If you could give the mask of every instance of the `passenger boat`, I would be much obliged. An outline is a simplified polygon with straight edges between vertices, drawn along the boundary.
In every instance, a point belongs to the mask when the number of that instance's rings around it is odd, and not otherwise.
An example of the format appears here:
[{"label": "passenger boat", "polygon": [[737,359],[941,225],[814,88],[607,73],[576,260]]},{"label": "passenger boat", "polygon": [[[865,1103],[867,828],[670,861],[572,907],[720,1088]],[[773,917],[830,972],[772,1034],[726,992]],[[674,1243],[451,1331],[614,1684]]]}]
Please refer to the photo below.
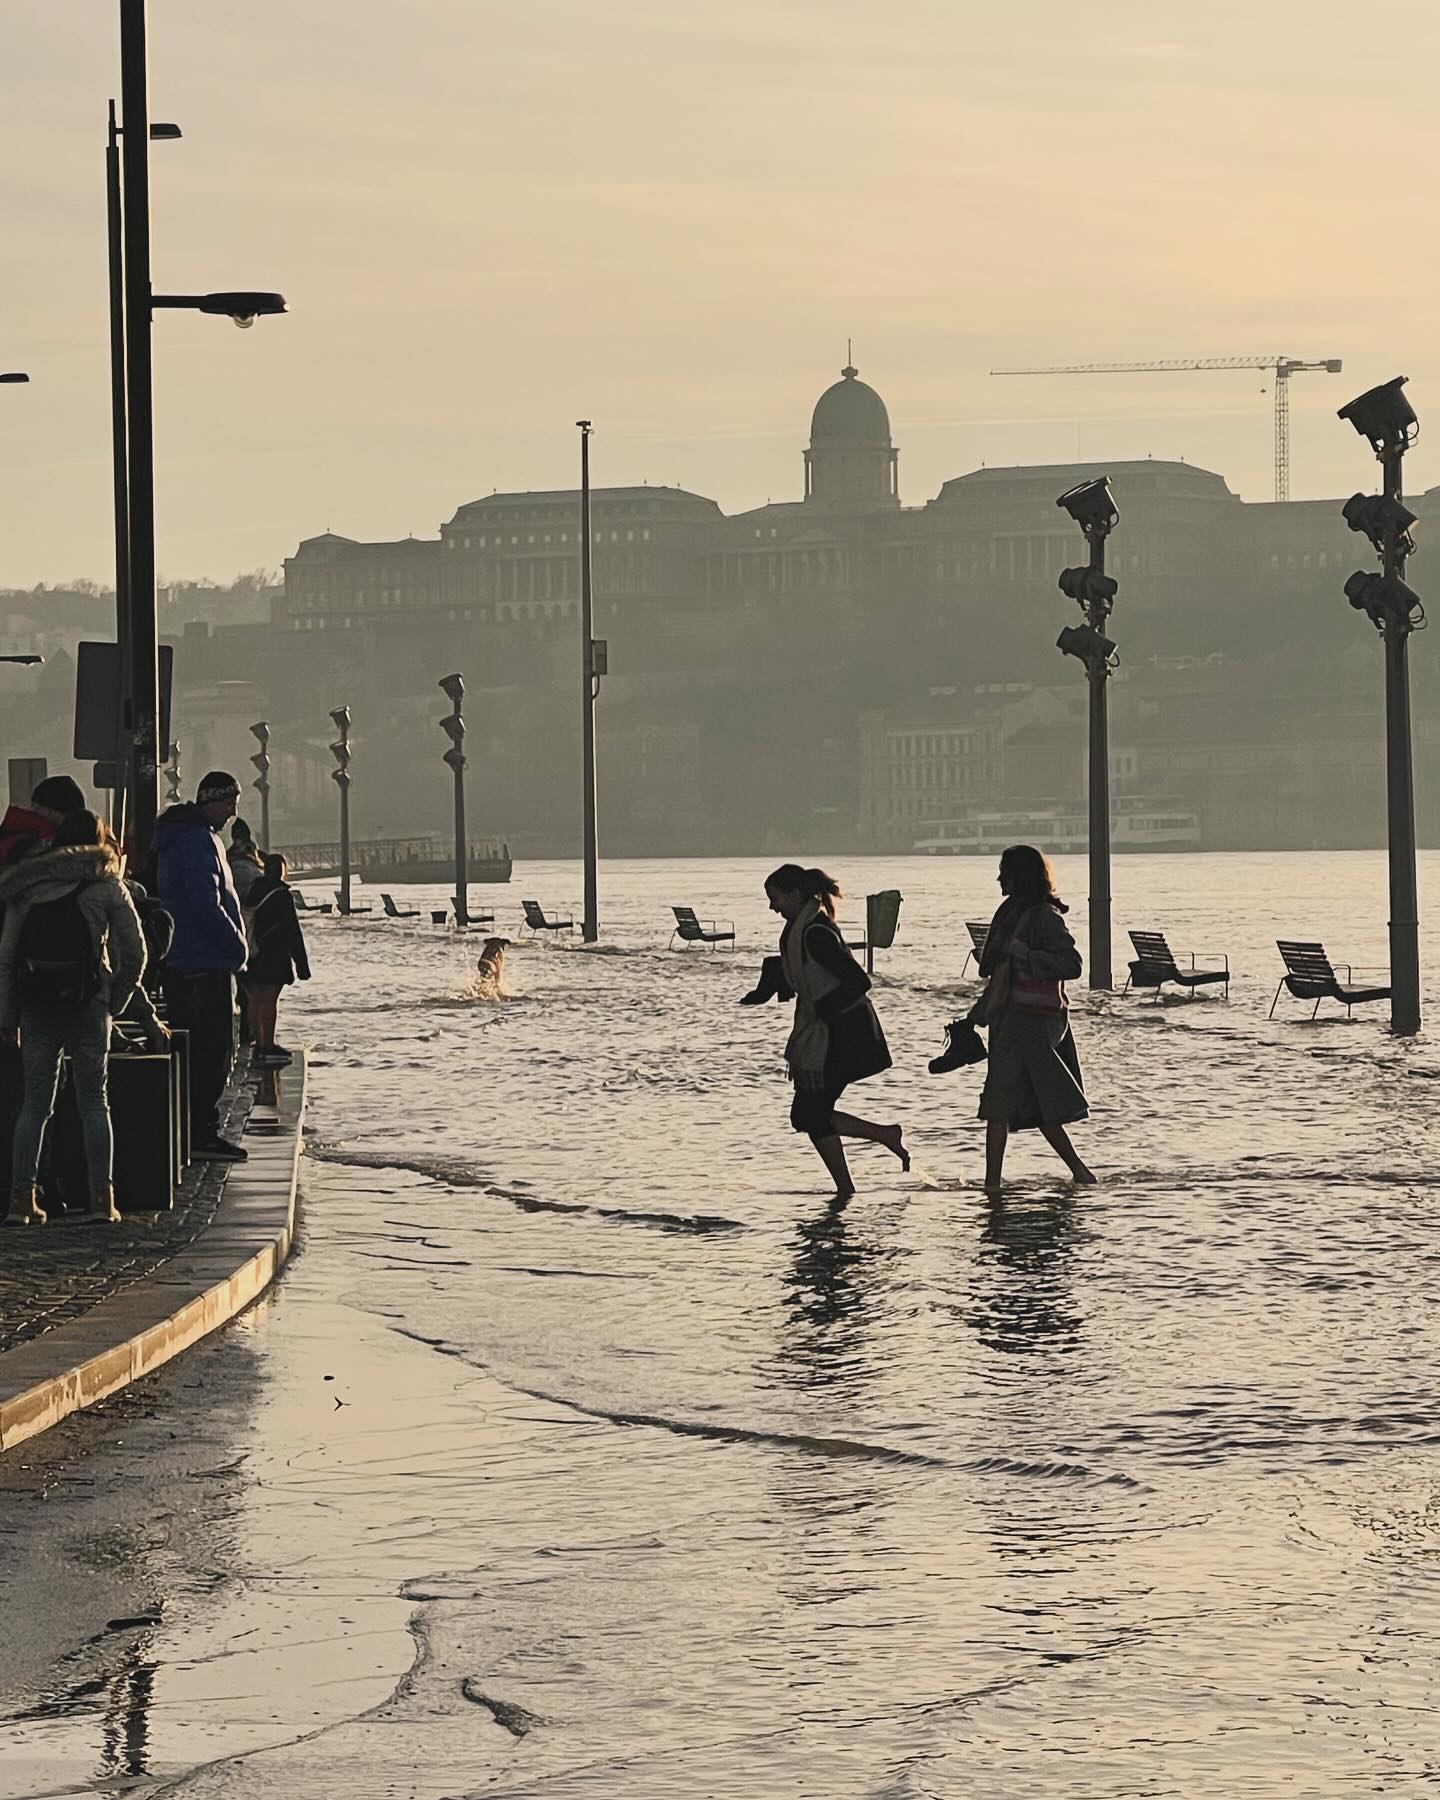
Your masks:
[{"label": "passenger boat", "polygon": [[[973,811],[958,819],[935,822],[926,836],[913,842],[912,853],[929,855],[996,855],[1017,842],[1033,844],[1049,855],[1086,853],[1089,839],[1088,815],[1081,809],[1039,808],[1008,811]],[[1202,836],[1197,813],[1169,802],[1127,797],[1114,801],[1111,825],[1111,846],[1115,852],[1147,852],[1195,850],[1202,847]]]},{"label": "passenger boat", "polygon": [[[435,836],[351,841],[350,847],[350,871],[372,886],[412,884],[442,885],[454,883],[455,867],[453,845]],[[493,838],[476,838],[468,843],[466,871],[469,882],[480,884],[509,883],[513,867],[508,844]],[[293,879],[304,880],[337,877],[341,862],[339,842],[297,845],[283,850]]]}]

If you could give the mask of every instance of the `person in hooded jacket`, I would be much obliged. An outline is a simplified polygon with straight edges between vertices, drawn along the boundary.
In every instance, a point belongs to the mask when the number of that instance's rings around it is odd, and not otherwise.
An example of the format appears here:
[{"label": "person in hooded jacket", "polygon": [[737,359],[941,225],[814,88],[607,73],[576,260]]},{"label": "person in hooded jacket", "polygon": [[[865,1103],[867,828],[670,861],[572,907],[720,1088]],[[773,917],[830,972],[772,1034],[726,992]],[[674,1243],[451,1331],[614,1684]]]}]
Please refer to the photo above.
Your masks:
[{"label": "person in hooded jacket", "polygon": [[280,1067],[292,1060],[292,1053],[275,1042],[278,1001],[283,986],[311,979],[304,934],[295,907],[293,891],[287,883],[288,867],[282,854],[267,854],[264,858],[262,879],[251,888],[244,908],[251,948],[245,983],[255,1061],[261,1067]]},{"label": "person in hooded jacket", "polygon": [[174,936],[161,979],[170,1024],[189,1032],[192,1155],[201,1161],[246,1161],[246,1150],[221,1135],[219,1107],[234,1059],[235,978],[247,959],[247,942],[231,870],[219,834],[235,814],[240,788],[233,776],[216,770],[201,779],[194,802],[169,806],[157,819],[152,840],[156,875],[152,891],[174,920]]},{"label": "person in hooded jacket", "polygon": [[[121,876],[121,864],[107,826],[91,812],[80,809],[62,821],[51,847],[34,850],[0,872],[0,900],[6,911],[0,938],[0,1041],[21,1046],[25,1098],[14,1131],[9,1223],[42,1225],[47,1217],[38,1205],[36,1187],[43,1133],[54,1109],[64,1056],[69,1056],[79,1110],[89,1183],[89,1218],[117,1222],[112,1181],[113,1140],[106,1093],[112,1017],[125,1010],[145,969],[145,951],[139,920]],[[72,899],[75,917],[88,934],[91,959],[77,977],[78,999],[39,998],[25,952],[26,924],[35,909]]]}]

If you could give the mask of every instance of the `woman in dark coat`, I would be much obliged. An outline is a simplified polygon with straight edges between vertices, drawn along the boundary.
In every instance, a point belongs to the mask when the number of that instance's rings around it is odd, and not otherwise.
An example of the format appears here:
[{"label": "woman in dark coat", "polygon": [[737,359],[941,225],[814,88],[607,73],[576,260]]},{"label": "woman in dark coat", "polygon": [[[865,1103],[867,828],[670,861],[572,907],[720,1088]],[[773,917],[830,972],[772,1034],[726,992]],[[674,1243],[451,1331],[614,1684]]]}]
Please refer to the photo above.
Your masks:
[{"label": "woman in dark coat", "polygon": [[992,1193],[1001,1188],[1005,1150],[1010,1130],[1038,1128],[1078,1183],[1091,1184],[1096,1179],[1076,1151],[1064,1127],[1089,1116],[1063,986],[1082,974],[1082,960],[1063,918],[1067,908],[1055,893],[1049,861],[1032,845],[1007,848],[1000,860],[999,882],[1004,898],[992,920],[979,967],[988,985],[968,1017],[990,1027],[987,1074],[978,1114],[987,1124],[985,1188]]},{"label": "woman in dark coat", "polygon": [[311,975],[302,928],[295,907],[293,893],[286,880],[288,868],[283,855],[270,854],[264,857],[263,874],[249,890],[244,909],[250,955],[245,974],[247,1008],[255,1062],[260,1066],[279,1066],[291,1061],[291,1052],[277,1045],[275,1037],[279,991],[297,979],[308,982]]},{"label": "woman in dark coat", "polygon": [[851,955],[836,924],[833,910],[840,888],[824,871],[787,864],[776,870],[764,884],[770,907],[786,921],[780,940],[781,981],[777,983],[780,999],[796,998],[795,1022],[785,1052],[795,1090],[791,1111],[791,1128],[808,1135],[835,1182],[836,1199],[848,1199],[855,1191],[841,1140],[844,1135],[883,1144],[908,1171],[909,1161],[900,1124],[878,1125],[835,1109],[846,1086],[890,1068],[892,1060],[877,1016],[869,998],[870,978]]}]

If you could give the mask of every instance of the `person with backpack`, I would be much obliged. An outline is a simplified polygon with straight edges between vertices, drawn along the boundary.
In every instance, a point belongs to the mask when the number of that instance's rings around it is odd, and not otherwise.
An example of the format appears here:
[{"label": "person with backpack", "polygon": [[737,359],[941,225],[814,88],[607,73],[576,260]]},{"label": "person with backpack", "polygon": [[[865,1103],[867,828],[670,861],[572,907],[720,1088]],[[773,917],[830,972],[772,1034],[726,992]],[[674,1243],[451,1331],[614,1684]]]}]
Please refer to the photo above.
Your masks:
[{"label": "person with backpack", "polygon": [[257,1067],[281,1067],[293,1060],[292,1053],[275,1043],[278,999],[284,986],[311,978],[304,936],[287,879],[288,867],[282,854],[269,854],[264,857],[263,878],[251,888],[243,910],[250,950],[245,982],[254,1059]]},{"label": "person with backpack", "polygon": [[35,1191],[43,1134],[55,1107],[64,1056],[69,1056],[81,1123],[89,1186],[89,1219],[118,1222],[112,1182],[113,1141],[106,1093],[112,1017],[125,1009],[145,969],[145,950],[138,916],[121,877],[121,864],[107,826],[92,811],[80,810],[62,820],[51,847],[33,851],[0,873],[0,900],[6,916],[0,936],[0,1042],[20,1045],[25,1095],[14,1130],[9,1224],[45,1224]]},{"label": "person with backpack", "polygon": [[169,1023],[189,1032],[192,1156],[205,1162],[244,1162],[248,1157],[243,1147],[221,1136],[219,1108],[235,1055],[235,977],[245,966],[248,950],[240,906],[220,833],[236,811],[240,785],[231,774],[215,770],[201,779],[194,803],[179,803],[166,809],[156,821],[153,844],[156,880],[146,884],[174,920],[174,935],[161,978]]}]

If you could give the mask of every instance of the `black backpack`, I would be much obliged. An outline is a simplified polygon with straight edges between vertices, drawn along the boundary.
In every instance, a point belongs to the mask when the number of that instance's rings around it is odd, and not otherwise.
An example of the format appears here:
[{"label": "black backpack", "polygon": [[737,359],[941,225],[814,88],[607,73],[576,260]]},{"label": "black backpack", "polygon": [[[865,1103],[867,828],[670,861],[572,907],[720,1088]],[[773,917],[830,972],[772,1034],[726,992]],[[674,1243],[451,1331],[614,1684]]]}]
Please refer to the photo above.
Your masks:
[{"label": "black backpack", "polygon": [[47,1010],[74,1008],[94,1000],[101,992],[104,976],[101,958],[79,903],[83,883],[58,899],[30,906],[21,925],[16,958],[16,991],[20,1007]]}]

